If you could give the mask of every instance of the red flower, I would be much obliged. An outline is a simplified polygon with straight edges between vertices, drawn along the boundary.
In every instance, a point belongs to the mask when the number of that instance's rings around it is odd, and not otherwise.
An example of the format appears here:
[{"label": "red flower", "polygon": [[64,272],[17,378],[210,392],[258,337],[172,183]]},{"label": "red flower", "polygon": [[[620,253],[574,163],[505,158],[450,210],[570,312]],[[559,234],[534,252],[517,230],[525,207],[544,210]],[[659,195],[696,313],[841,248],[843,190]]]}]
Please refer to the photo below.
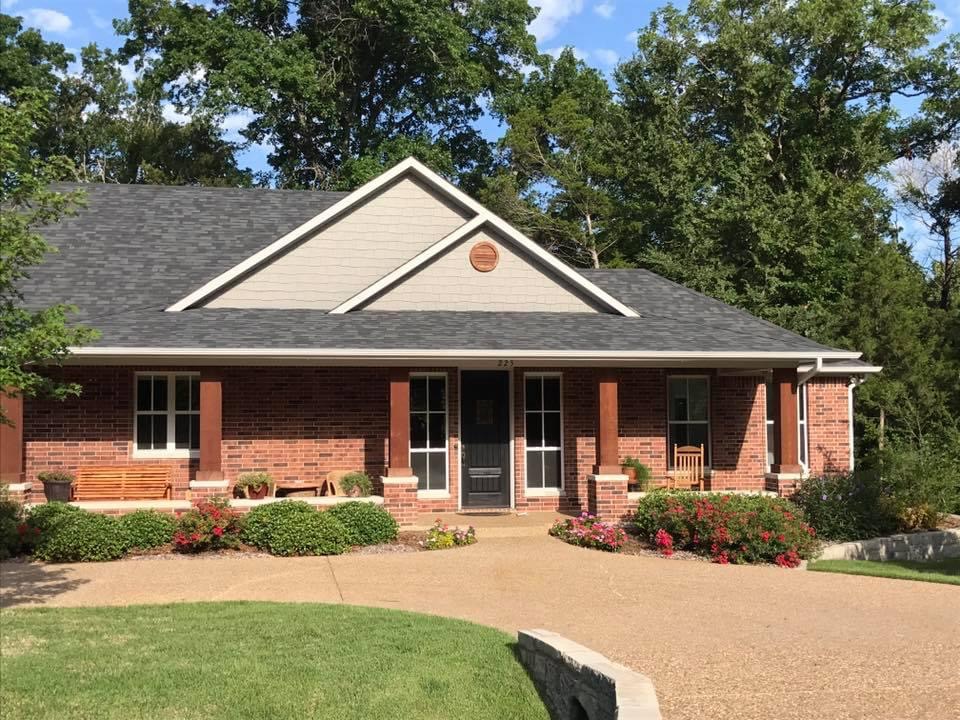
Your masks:
[{"label": "red flower", "polygon": [[771,534],[769,531],[763,531],[761,534],[761,539],[765,542],[769,541]]},{"label": "red flower", "polygon": [[215,536],[219,537],[223,535],[223,527],[215,526],[212,531]]}]

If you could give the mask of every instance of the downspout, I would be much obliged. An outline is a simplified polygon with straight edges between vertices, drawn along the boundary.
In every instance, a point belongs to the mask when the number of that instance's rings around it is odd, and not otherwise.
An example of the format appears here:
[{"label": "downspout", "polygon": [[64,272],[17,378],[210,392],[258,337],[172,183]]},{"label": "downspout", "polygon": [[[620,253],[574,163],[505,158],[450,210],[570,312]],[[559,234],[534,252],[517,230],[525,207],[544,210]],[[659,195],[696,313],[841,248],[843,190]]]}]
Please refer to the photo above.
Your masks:
[{"label": "downspout", "polygon": [[865,378],[861,376],[851,376],[848,382],[848,426],[849,468],[852,473],[855,469],[854,432],[854,389],[864,382]]}]

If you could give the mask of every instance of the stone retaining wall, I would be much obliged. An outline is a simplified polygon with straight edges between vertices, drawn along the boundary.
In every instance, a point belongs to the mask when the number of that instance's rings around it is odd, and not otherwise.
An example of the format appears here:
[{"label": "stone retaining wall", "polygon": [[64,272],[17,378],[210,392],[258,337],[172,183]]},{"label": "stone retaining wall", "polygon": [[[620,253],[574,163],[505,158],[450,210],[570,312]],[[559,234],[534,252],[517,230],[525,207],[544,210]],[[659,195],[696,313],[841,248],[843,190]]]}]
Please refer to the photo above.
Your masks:
[{"label": "stone retaining wall", "polygon": [[876,561],[897,560],[926,561],[960,557],[960,529],[947,530],[895,535],[854,542],[843,543],[825,547],[818,560],[867,560]]},{"label": "stone retaining wall", "polygon": [[610,660],[598,653],[547,630],[529,630],[518,632],[520,658],[534,682],[554,720],[660,720],[661,716],[653,684],[650,679]]}]

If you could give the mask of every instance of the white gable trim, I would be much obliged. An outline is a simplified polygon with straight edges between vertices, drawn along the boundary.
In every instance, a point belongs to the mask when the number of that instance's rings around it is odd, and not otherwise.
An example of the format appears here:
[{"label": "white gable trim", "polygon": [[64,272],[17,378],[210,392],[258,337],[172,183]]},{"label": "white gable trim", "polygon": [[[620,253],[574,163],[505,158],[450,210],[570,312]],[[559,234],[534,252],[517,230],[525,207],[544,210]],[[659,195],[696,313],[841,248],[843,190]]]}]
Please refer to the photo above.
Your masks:
[{"label": "white gable trim", "polygon": [[432,259],[482,227],[486,222],[485,218],[478,215],[456,229],[445,237],[361,291],[328,312],[332,314],[343,314],[361,305]]},{"label": "white gable trim", "polygon": [[[588,280],[447,181],[412,157],[405,160],[359,188],[329,208],[215,278],[167,308],[169,312],[183,311],[203,301],[240,277],[264,263],[321,226],[329,222],[407,173],[414,175],[451,200],[471,211],[477,216],[439,243],[447,242],[451,237],[476,221],[489,224],[500,233],[514,242],[572,285],[605,306],[627,317],[637,317],[638,313]],[[394,276],[392,282],[420,267],[437,253],[427,255],[435,245],[383,278]],[[367,298],[351,303],[379,283],[373,285],[334,309],[334,313],[344,313]]]}]

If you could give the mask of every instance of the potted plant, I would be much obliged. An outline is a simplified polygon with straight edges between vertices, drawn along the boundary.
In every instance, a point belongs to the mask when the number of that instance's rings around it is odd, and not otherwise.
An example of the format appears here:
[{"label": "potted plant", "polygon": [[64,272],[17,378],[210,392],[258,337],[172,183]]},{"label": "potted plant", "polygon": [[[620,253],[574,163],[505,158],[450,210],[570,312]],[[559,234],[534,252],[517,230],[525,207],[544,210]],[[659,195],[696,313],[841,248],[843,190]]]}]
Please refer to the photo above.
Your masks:
[{"label": "potted plant", "polygon": [[652,475],[648,466],[632,456],[628,456],[624,460],[621,467],[621,471],[628,477],[628,488],[632,491],[647,491]]},{"label": "potted plant", "polygon": [[342,493],[350,497],[355,497],[368,496],[372,494],[372,483],[368,475],[364,472],[357,471],[346,474],[340,481],[340,485]]},{"label": "potted plant", "polygon": [[69,473],[61,471],[46,471],[38,474],[38,478],[43,484],[45,497],[47,501],[51,501],[70,502],[72,486],[75,477]]},{"label": "potted plant", "polygon": [[251,472],[239,475],[235,482],[235,489],[243,494],[243,496],[249,499],[263,499],[272,491],[274,482],[269,473],[263,472]]}]

